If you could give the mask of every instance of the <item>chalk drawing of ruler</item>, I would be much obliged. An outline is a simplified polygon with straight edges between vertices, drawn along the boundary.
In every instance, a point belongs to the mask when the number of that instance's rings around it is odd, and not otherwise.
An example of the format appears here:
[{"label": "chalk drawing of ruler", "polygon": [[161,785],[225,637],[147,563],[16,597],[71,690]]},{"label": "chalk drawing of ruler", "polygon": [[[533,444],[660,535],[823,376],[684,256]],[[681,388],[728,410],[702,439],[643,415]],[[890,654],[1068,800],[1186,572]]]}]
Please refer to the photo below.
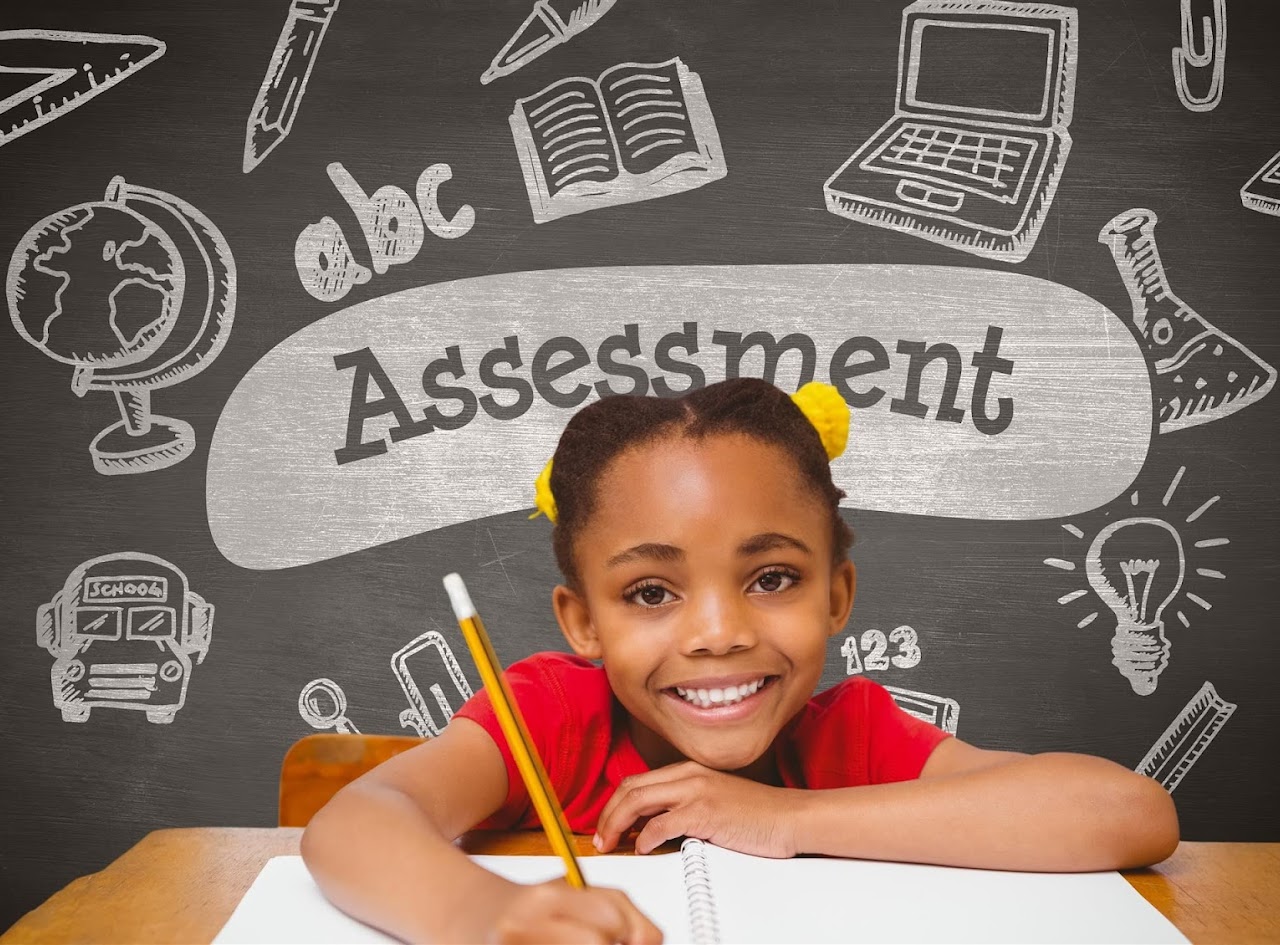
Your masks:
[{"label": "chalk drawing of ruler", "polygon": [[1217,693],[1211,683],[1206,681],[1198,692],[1186,705],[1153,746],[1135,770],[1159,781],[1171,793],[1194,764],[1238,706],[1225,701]]}]

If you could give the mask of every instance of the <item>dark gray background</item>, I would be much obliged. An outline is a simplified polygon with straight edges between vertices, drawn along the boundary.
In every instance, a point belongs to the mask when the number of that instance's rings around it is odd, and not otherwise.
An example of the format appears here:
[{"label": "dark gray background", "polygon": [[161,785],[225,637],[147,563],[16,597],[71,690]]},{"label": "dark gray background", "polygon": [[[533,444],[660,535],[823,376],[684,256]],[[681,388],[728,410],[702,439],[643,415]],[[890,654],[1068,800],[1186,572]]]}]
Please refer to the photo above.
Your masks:
[{"label": "dark gray background", "polygon": [[[291,136],[249,176],[240,172],[245,121],[286,13],[286,2],[41,3],[7,11],[0,26],[144,34],[167,42],[167,55],[82,107],[0,149],[0,260],[38,219],[72,204],[98,199],[111,176],[171,192],[201,209],[226,235],[239,266],[237,322],[223,355],[198,378],[155,393],[156,411],[194,424],[197,453],[171,470],[104,478],[89,465],[88,441],[119,414],[108,395],[72,396],[69,367],[52,361],[3,328],[4,369],[0,679],[0,928],[77,876],[101,868],[149,831],[163,826],[275,824],[278,764],[288,744],[311,731],[296,711],[300,687],[324,675],[343,685],[351,719],[365,732],[396,732],[404,698],[389,668],[390,653],[427,628],[452,626],[438,575],[463,570],[505,661],[559,644],[547,602],[555,577],[546,522],[515,514],[472,522],[299,569],[254,573],[229,564],[211,543],[203,502],[208,444],[222,406],[239,379],[269,348],[337,307],[417,285],[501,271],[623,264],[915,263],[1017,270],[1083,291],[1126,318],[1130,303],[1097,230],[1118,211],[1148,205],[1174,291],[1273,366],[1280,361],[1280,220],[1242,209],[1237,190],[1280,146],[1277,10],[1271,0],[1232,0],[1225,99],[1213,113],[1193,114],[1178,104],[1169,63],[1180,25],[1174,0],[1082,2],[1073,151],[1036,249],[1014,267],[837,217],[823,209],[821,183],[892,113],[901,3],[622,0],[594,29],[486,88],[477,77],[530,7],[519,0],[345,0],[334,18]],[[1175,792],[1186,839],[1280,840],[1273,762],[1277,747],[1277,495],[1276,395],[1220,421],[1156,437],[1137,488],[1149,501],[1186,465],[1176,501],[1185,513],[1220,494],[1195,536],[1231,538],[1214,558],[1227,580],[1195,585],[1214,609],[1188,608],[1189,630],[1170,620],[1173,657],[1154,694],[1139,699],[1112,666],[1108,619],[1078,631],[1083,610],[1055,603],[1083,579],[1045,567],[1044,558],[1081,556],[1061,522],[976,522],[851,511],[861,582],[849,632],[911,624],[921,635],[920,666],[872,675],[878,681],[948,696],[961,703],[959,735],[987,748],[1088,750],[1133,767],[1206,678],[1239,709]],[[514,100],[568,74],[593,75],[622,60],[659,61],[677,54],[703,78],[730,169],[724,181],[684,194],[533,225],[506,118]],[[140,713],[96,710],[87,724],[63,724],[49,694],[50,655],[35,644],[35,614],[82,561],[129,549],[169,559],[217,609],[212,645],[172,726],[149,725]],[[370,192],[387,182],[408,189],[430,163],[449,162],[455,178],[441,191],[445,215],[470,202],[478,221],[464,239],[427,239],[417,258],[358,287],[339,305],[322,305],[303,292],[293,268],[294,239],[304,226],[331,214],[367,263],[357,224],[324,172],[336,159]],[[1091,535],[1106,518],[1129,515],[1128,494],[1076,522]],[[835,638],[824,683],[845,674]]]}]

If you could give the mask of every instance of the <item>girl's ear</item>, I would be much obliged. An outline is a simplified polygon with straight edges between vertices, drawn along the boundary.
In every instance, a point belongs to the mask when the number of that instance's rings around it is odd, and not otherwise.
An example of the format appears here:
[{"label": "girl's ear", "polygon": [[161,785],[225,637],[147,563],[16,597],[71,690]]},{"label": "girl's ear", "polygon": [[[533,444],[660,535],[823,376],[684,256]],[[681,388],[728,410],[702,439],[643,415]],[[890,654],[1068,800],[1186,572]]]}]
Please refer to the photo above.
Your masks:
[{"label": "girl's ear", "polygon": [[842,631],[848,621],[856,594],[856,569],[853,563],[846,558],[837,565],[832,574],[829,610],[830,623],[829,636],[833,636]]},{"label": "girl's ear", "polygon": [[578,655],[588,659],[597,660],[602,658],[602,649],[585,600],[577,593],[565,585],[557,585],[553,591],[553,610],[563,635],[574,652]]}]

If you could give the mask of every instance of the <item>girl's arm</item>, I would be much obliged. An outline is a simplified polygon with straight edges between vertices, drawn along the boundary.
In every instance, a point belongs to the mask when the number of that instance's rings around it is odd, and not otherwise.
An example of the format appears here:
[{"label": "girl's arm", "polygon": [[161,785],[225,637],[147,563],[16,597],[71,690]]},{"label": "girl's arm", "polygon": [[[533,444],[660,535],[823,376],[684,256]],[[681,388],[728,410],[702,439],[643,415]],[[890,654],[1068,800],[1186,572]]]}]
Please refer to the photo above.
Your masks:
[{"label": "girl's arm", "polygon": [[936,747],[917,780],[837,789],[807,790],[772,787],[688,761],[626,778],[600,814],[596,848],[609,852],[635,823],[644,822],[635,841],[636,852],[647,852],[673,837],[694,836],[742,852],[779,858],[805,853],[983,868],[1034,871],[1086,871],[1121,869],[1157,863],[1172,854],[1180,835],[1171,796],[1155,781],[1099,757],[1061,753],[1033,755],[981,750],[951,737]]},{"label": "girl's arm", "polygon": [[1159,783],[1105,759],[1081,754],[1053,753],[1034,755],[982,750],[953,738],[938,744],[917,780],[854,788],[801,792],[793,819],[795,851],[970,867],[1036,871],[1084,871],[1122,869],[1154,864],[1168,857],[1180,841],[1176,811],[1170,795]]},{"label": "girl's arm", "polygon": [[484,729],[467,718],[454,719],[441,735],[387,761],[342,789],[312,818],[302,837],[301,850],[305,863],[326,897],[350,915],[408,941],[660,941],[659,933],[620,892],[604,889],[574,890],[562,881],[531,886],[516,885],[478,866],[452,841],[500,808],[507,794],[507,773],[500,752]]}]

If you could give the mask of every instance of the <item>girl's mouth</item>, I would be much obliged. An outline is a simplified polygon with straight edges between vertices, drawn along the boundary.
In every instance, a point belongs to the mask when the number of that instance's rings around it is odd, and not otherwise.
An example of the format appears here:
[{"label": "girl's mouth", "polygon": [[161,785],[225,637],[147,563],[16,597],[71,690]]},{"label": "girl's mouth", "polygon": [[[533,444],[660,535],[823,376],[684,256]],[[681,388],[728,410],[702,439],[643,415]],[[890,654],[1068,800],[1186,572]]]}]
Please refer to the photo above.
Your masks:
[{"label": "girl's mouth", "polygon": [[666,691],[681,700],[700,709],[713,709],[734,706],[751,699],[759,692],[773,683],[779,677],[775,676],[763,676],[739,685],[713,688],[687,688],[678,686],[672,687]]}]

